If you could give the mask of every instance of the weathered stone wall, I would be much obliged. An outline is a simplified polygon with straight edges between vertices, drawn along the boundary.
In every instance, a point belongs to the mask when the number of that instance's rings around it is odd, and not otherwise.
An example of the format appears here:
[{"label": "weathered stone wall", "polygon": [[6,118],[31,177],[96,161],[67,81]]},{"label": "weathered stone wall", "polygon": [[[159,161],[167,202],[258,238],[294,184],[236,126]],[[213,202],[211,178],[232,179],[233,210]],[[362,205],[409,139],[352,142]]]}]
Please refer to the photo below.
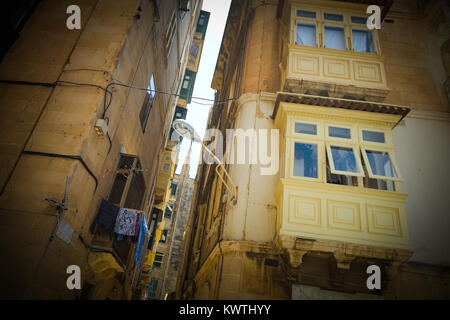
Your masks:
[{"label": "weathered stone wall", "polygon": [[[214,167],[200,167],[198,195],[199,200],[193,211],[196,215],[196,219],[191,227],[194,232],[190,240],[189,267],[184,277],[183,297],[236,299],[291,298],[291,284],[298,280],[281,271],[280,267],[262,266],[263,256],[268,257],[276,253],[259,249],[272,243],[276,232],[275,201],[275,189],[279,178],[260,177],[258,165],[234,165],[229,167],[233,180],[240,186],[237,205],[225,207],[225,213],[218,212],[213,203],[221,198],[217,194],[217,184],[214,180]],[[437,31],[420,9],[416,1],[395,1],[386,19],[395,21],[384,21],[379,32],[381,51],[385,59],[387,84],[390,91],[384,102],[406,106],[423,113],[419,120],[407,118],[399,125],[398,134],[394,132],[400,168],[408,161],[405,172],[413,175],[415,179],[405,179],[405,184],[400,188],[413,190],[415,198],[406,204],[411,208],[419,202],[430,208],[439,208],[439,210],[414,210],[407,216],[412,231],[442,224],[439,229],[429,228],[427,232],[434,237],[433,244],[447,238],[448,219],[441,219],[445,214],[447,198],[438,192],[448,186],[448,172],[441,164],[448,156],[447,136],[432,134],[427,135],[427,150],[433,150],[432,154],[420,152],[422,143],[411,137],[411,132],[400,127],[421,120],[422,125],[410,127],[417,135],[422,133],[417,128],[426,128],[434,124],[426,118],[439,122],[439,132],[448,132],[449,104],[443,83],[447,78],[439,49],[449,35]],[[231,81],[239,63],[233,60],[240,54],[239,46],[232,43],[241,36],[234,33],[225,34],[213,82],[219,100],[228,98],[228,94],[237,83],[241,83],[236,109],[226,109],[216,105],[211,114],[209,123],[210,127],[222,127],[226,124],[239,128],[273,128],[272,114],[276,93],[281,87],[280,63],[282,54],[280,35],[288,29],[276,16],[277,5],[252,1],[248,11],[239,16],[241,8],[235,3],[230,6],[237,11],[229,14],[228,29],[245,33],[245,52],[239,79]],[[448,271],[445,267],[441,273],[432,272],[434,267],[422,267],[419,273],[408,264],[400,268],[394,281],[394,290],[386,293],[385,298],[448,298]],[[434,250],[433,257],[437,263],[448,263],[445,242],[441,241],[440,253]],[[427,186],[436,186],[434,179],[441,175],[438,190],[430,189],[436,196],[438,202],[424,198]],[[253,245],[242,245],[240,250],[221,254],[227,242],[250,243]],[[423,253],[428,238],[412,237]],[[416,171],[426,164],[430,175],[422,176]],[[445,152],[445,156],[435,161],[431,160],[440,152]],[[411,145],[397,146],[397,140],[403,143],[407,140]],[[412,159],[411,155],[417,155],[420,159]],[[324,290],[322,297],[330,297]],[[410,116],[417,119],[419,113]],[[223,225],[223,234],[218,226]],[[248,22],[248,30],[244,27]]]},{"label": "weathered stone wall", "polygon": [[[5,257],[2,264],[0,286],[5,298],[68,298],[79,296],[80,290],[68,291],[65,287],[66,267],[71,264],[81,265],[83,278],[88,269],[84,268],[88,251],[78,236],[88,245],[92,239],[89,229],[98,209],[101,199],[107,197],[110,191],[121,148],[127,153],[138,156],[144,169],[146,191],[142,209],[148,211],[154,182],[167,138],[169,128],[176,102],[174,96],[158,94],[153,104],[145,132],[141,130],[139,115],[146,92],[119,86],[109,87],[113,92],[112,102],[105,115],[109,120],[109,134],[111,141],[105,136],[98,136],[94,129],[95,120],[104,114],[104,90],[86,84],[98,85],[104,88],[111,80],[146,89],[154,72],[157,91],[178,92],[185,60],[181,55],[185,46],[189,47],[193,27],[202,3],[198,0],[198,10],[189,13],[178,27],[183,29],[183,40],[177,33],[169,54],[165,49],[165,35],[173,10],[178,16],[177,1],[156,1],[161,19],[155,20],[153,2],[136,0],[93,0],[67,1],[45,0],[39,5],[23,29],[20,37],[11,48],[0,65],[0,80],[42,82],[50,85],[0,84],[1,131],[0,178],[0,222],[2,238],[0,246],[0,256]],[[63,219],[75,230],[71,242],[67,245],[56,236],[44,257],[43,253],[58,213],[44,198],[63,199],[66,177],[69,177],[68,208]],[[82,30],[67,30],[66,25],[66,7],[76,3],[81,9]],[[93,175],[81,164],[81,158]],[[130,297],[129,289],[124,297]]]}]

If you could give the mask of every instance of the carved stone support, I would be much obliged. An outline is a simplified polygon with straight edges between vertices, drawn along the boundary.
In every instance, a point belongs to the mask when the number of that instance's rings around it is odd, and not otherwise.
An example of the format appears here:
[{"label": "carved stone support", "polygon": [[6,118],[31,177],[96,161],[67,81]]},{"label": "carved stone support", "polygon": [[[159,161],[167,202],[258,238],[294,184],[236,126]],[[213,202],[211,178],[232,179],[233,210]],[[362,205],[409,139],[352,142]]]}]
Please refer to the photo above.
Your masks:
[{"label": "carved stone support", "polygon": [[303,262],[303,257],[307,252],[308,251],[292,249],[288,249],[287,251],[289,256],[289,262],[290,266],[294,268],[298,268]]},{"label": "carved stone support", "polygon": [[335,251],[333,254],[333,255],[337,262],[337,265],[338,269],[349,270],[350,270],[350,267],[351,263],[355,258],[355,256],[352,256],[348,255],[341,251]]}]

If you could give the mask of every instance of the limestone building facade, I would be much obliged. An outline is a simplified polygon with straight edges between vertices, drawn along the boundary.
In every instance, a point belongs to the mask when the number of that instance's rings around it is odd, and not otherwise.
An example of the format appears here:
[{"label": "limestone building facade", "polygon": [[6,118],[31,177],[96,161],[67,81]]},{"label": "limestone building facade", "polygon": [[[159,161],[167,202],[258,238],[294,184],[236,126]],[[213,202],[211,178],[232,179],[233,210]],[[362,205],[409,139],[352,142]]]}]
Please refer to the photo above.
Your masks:
[{"label": "limestone building facade", "polygon": [[[146,222],[150,227],[152,209],[155,204],[157,179],[164,159],[176,105],[202,5],[202,0],[179,1],[175,0],[41,0],[12,2],[2,40],[0,72],[0,121],[2,129],[0,161],[0,254],[1,258],[0,285],[3,298],[63,299],[127,299],[139,297],[143,262],[146,258],[149,237],[145,237],[140,262],[136,253],[137,242],[117,239],[109,229],[103,229],[96,224],[102,200],[145,213]],[[68,276],[67,269],[72,264],[81,269],[81,289],[70,290],[66,284]],[[65,21],[75,12],[67,8],[74,5],[80,9],[80,29],[69,29]]]},{"label": "limestone building facade", "polygon": [[[292,0],[266,1],[232,1],[212,84],[217,102],[210,112],[208,127],[220,130],[225,138],[227,129],[243,129],[249,132],[244,148],[234,140],[222,141],[227,154],[244,149],[247,155],[260,154],[261,135],[254,136],[251,130],[269,130],[267,144],[280,162],[276,174],[261,174],[268,165],[260,162],[230,163],[229,158],[223,158],[231,177],[225,184],[218,177],[217,165],[204,164],[199,167],[194,195],[185,268],[176,294],[181,298],[204,299],[352,299],[449,298],[450,252],[448,248],[450,224],[449,210],[450,112],[448,93],[448,65],[449,7],[447,1],[416,1],[396,0],[364,1]],[[368,5],[380,7],[381,29],[371,30],[366,26]],[[380,267],[381,289],[369,289],[367,268],[372,265]],[[220,146],[211,142],[211,148]]]}]

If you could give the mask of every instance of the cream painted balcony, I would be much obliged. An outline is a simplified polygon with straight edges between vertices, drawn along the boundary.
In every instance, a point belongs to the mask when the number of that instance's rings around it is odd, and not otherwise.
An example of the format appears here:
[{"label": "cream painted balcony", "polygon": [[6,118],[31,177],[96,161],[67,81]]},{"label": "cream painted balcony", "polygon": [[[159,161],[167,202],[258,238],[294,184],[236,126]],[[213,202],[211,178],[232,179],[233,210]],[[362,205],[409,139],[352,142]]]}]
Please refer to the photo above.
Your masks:
[{"label": "cream painted balcony", "polygon": [[[405,114],[406,109],[398,106],[303,95],[282,93],[278,97],[274,115],[276,127],[280,129],[280,179],[277,190],[277,232],[280,246],[301,255],[308,251],[329,251],[338,256],[342,250],[342,255],[361,256],[384,259],[397,259],[398,255],[408,257],[412,251],[408,233],[405,208],[405,201],[407,194],[401,192],[401,169],[396,165],[395,152],[392,136],[392,130]],[[370,106],[374,111],[364,111]]]},{"label": "cream painted balcony", "polygon": [[361,53],[350,51],[302,46],[293,44],[287,44],[286,69],[282,72],[284,76],[284,91],[299,93],[320,94],[326,91],[328,96],[332,97],[343,98],[350,97],[354,99],[362,99],[370,101],[380,102],[384,100],[389,91],[387,87],[385,70],[384,65],[384,58],[378,54]]},{"label": "cream painted balcony", "polygon": [[378,30],[366,28],[367,16],[366,12],[367,4],[353,2],[320,0],[286,0],[283,18],[286,27],[283,31],[283,45],[281,70],[282,76],[282,91],[296,93],[379,102],[383,102],[389,91],[387,85],[382,50],[379,39]]}]

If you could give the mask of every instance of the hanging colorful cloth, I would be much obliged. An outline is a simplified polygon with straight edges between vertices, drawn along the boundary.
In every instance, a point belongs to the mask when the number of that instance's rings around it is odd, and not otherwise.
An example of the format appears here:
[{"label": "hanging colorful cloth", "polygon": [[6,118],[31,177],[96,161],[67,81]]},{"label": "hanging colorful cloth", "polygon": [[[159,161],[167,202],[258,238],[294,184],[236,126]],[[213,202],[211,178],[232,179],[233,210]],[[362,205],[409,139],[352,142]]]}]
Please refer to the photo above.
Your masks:
[{"label": "hanging colorful cloth", "polygon": [[141,256],[144,242],[146,236],[148,232],[148,229],[145,218],[145,213],[143,213],[141,217],[138,237],[136,249],[135,254],[135,261],[136,265],[140,265]]},{"label": "hanging colorful cloth", "polygon": [[135,235],[132,239],[132,242],[135,243],[137,242],[139,233],[140,231],[140,226],[142,218],[143,213],[139,212],[138,215],[138,217],[136,221],[135,231]]},{"label": "hanging colorful cloth", "polygon": [[130,236],[134,236],[136,231],[135,232],[136,221],[138,216],[138,212],[129,209],[121,208],[117,217],[117,218],[114,231],[118,234],[120,234]]}]

